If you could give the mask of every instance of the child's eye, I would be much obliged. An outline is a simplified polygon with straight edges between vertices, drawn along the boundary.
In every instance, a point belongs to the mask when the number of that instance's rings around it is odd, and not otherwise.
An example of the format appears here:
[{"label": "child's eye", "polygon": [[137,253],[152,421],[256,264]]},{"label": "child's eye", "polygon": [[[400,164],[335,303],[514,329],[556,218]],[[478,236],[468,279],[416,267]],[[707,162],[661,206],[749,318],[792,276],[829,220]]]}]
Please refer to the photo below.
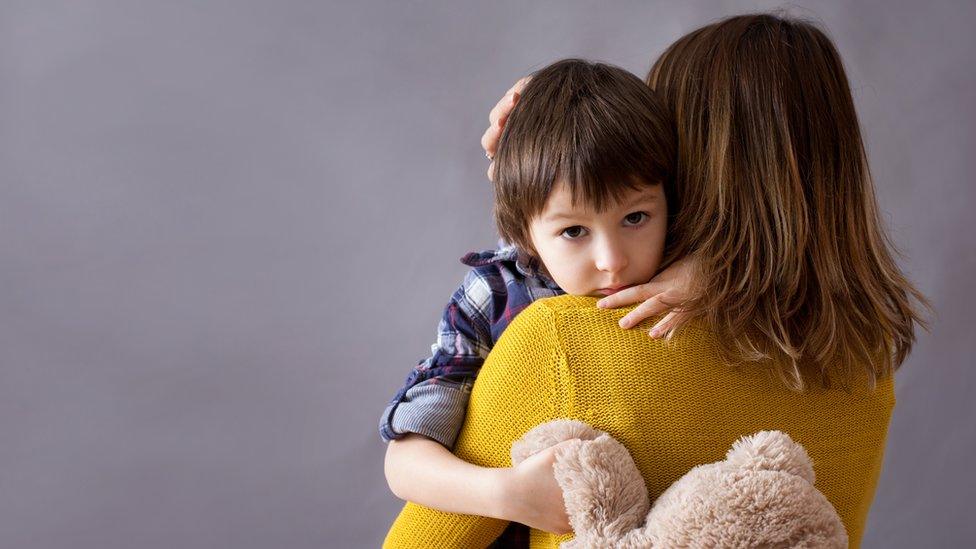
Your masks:
[{"label": "child's eye", "polygon": [[580,226],[573,226],[565,229],[560,233],[562,237],[573,240],[585,235],[586,229]]},{"label": "child's eye", "polygon": [[634,226],[638,225],[646,219],[649,215],[645,212],[634,212],[627,215],[624,220],[625,225]]}]

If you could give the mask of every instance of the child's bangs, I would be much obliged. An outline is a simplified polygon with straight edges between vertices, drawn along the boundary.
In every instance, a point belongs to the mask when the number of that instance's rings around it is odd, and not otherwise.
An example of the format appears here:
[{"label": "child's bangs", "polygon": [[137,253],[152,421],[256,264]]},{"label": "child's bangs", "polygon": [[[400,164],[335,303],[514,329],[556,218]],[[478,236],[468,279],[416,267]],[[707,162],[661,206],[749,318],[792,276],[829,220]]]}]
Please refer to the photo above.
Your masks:
[{"label": "child's bangs", "polygon": [[627,139],[617,130],[601,134],[597,132],[578,132],[569,139],[562,139],[556,173],[558,182],[564,183],[570,190],[573,206],[583,205],[601,213],[623,200],[628,193],[660,182],[660,175],[652,166],[647,144],[635,142],[633,138]]}]

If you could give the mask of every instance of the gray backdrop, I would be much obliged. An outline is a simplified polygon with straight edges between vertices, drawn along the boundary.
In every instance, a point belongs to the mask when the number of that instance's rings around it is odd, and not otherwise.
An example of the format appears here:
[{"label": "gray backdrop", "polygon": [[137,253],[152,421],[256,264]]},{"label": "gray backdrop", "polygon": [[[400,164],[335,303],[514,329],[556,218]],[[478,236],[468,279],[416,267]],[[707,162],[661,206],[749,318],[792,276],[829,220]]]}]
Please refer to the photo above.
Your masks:
[{"label": "gray backdrop", "polygon": [[[769,2],[328,3],[267,1],[25,1],[0,3],[0,548],[304,548],[377,546],[401,504],[386,489],[376,425],[379,413],[412,366],[428,351],[441,308],[466,270],[456,260],[466,251],[493,246],[491,195],[479,142],[490,106],[515,79],[559,57],[578,56],[613,62],[642,75],[665,46],[687,31],[725,15],[780,6]],[[791,12],[823,20],[847,62],[890,235],[905,255],[901,263],[936,306],[936,316],[897,378],[897,399],[883,474],[869,521],[864,547],[954,547],[976,539],[971,502],[976,494],[973,313],[976,258],[969,215],[974,202],[974,2],[829,2],[793,3]]]}]

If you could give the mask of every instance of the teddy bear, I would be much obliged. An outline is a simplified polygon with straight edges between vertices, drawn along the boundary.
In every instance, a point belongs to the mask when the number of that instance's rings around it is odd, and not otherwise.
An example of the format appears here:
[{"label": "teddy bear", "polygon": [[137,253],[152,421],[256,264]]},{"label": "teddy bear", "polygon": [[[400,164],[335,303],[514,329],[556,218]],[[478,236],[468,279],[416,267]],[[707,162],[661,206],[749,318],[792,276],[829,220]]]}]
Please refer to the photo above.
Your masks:
[{"label": "teddy bear", "polygon": [[564,441],[571,441],[556,450],[554,475],[563,492],[567,513],[576,537],[561,544],[561,549],[604,548],[743,547],[783,548],[847,548],[848,540],[845,528],[833,506],[814,486],[815,476],[811,461],[804,448],[781,431],[762,431],[736,440],[723,461],[696,466],[664,491],[651,506],[643,478],[626,448],[608,434],[579,421],[562,419],[545,423],[534,428],[513,444],[511,451],[512,463],[516,465],[535,453]]}]

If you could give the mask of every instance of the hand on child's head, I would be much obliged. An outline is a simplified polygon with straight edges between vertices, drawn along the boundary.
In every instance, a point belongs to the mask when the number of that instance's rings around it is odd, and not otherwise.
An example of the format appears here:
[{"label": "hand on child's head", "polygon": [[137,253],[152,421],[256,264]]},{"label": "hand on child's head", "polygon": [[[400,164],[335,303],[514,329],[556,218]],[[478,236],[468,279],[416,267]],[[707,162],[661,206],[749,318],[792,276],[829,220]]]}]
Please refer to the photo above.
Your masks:
[{"label": "hand on child's head", "polygon": [[[484,133],[481,139],[481,145],[490,159],[494,158],[503,128],[509,116],[520,98],[522,91],[532,76],[526,76],[517,81],[496,104],[489,113],[489,126]],[[494,160],[489,163],[487,174],[489,179],[493,181],[494,171]]]}]

